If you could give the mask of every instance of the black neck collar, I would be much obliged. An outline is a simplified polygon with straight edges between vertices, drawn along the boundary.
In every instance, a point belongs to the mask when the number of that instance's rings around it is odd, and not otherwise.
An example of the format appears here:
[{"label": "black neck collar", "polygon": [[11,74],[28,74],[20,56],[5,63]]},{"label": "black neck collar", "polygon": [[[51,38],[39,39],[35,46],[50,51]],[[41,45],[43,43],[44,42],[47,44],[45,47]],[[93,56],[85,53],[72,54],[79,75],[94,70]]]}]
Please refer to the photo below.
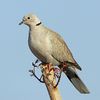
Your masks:
[{"label": "black neck collar", "polygon": [[42,22],[40,22],[35,25],[38,26],[42,24]]}]

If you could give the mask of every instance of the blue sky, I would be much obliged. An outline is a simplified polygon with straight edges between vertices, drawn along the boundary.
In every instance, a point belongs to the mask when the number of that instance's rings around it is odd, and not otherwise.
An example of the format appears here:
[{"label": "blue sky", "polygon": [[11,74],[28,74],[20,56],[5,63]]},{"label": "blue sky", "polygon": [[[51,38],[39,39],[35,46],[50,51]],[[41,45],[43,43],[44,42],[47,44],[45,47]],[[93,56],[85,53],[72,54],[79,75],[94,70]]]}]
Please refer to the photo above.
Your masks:
[{"label": "blue sky", "polygon": [[27,71],[32,68],[31,67],[31,62],[35,60],[36,59],[29,50],[27,41],[28,35],[28,27],[24,26],[25,25],[19,26],[18,24],[21,20],[24,15],[31,12],[36,14],[42,21],[46,26],[60,33],[61,35],[67,43],[73,54],[75,58],[82,68],[82,72],[78,72],[78,73],[84,82],[90,90],[91,93],[88,95],[84,95],[77,92],[76,90],[65,76],[63,73],[61,81],[59,85],[59,89],[63,99],[64,100],[70,99],[71,100],[75,99],[80,100],[96,100],[100,99],[100,86],[99,88],[100,82],[99,74],[100,66],[99,68],[100,56],[100,45],[99,47],[100,39],[100,1],[98,0],[43,0],[15,0],[17,1],[11,0],[3,0],[1,1],[0,2],[0,56],[0,61],[1,59],[0,66],[0,100],[32,100],[36,99],[38,100],[42,99],[45,100],[49,100],[49,98],[45,85],[40,83],[34,78],[30,77],[30,73]]}]

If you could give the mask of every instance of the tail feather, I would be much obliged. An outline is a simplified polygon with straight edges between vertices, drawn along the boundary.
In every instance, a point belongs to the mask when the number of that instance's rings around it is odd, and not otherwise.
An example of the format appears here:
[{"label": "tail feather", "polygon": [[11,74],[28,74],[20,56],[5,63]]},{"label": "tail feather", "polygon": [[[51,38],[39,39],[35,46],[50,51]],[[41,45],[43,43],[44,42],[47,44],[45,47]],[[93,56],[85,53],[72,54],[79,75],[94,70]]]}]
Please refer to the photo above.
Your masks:
[{"label": "tail feather", "polygon": [[87,94],[89,93],[89,91],[85,85],[79,77],[75,71],[72,67],[68,67],[66,71],[63,72],[67,75],[68,78],[74,86],[80,93]]}]

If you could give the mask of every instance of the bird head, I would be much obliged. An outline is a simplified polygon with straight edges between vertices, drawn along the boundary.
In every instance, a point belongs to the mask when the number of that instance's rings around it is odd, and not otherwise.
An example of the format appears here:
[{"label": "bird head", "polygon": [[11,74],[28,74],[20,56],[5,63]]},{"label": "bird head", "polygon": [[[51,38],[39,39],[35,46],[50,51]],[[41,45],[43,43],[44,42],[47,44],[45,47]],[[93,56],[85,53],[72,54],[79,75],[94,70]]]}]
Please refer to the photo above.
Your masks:
[{"label": "bird head", "polygon": [[37,16],[32,14],[27,14],[29,15],[24,16],[22,20],[19,24],[19,25],[24,24],[30,26],[37,26],[41,24],[41,22]]}]

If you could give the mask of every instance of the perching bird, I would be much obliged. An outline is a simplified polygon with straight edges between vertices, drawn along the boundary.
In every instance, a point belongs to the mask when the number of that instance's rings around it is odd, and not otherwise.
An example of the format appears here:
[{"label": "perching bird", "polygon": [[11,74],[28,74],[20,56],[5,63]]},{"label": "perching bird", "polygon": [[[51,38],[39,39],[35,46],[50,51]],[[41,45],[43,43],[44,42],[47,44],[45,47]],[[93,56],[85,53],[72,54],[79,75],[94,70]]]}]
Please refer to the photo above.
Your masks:
[{"label": "perching bird", "polygon": [[81,70],[81,68],[77,63],[73,57],[73,56],[68,47],[61,36],[59,34],[44,26],[37,16],[31,14],[27,14],[29,15],[24,16],[22,22],[21,21],[20,25],[23,24],[27,24],[25,25],[29,26],[29,34],[28,41],[29,47],[34,55],[42,62],[45,63],[50,63],[55,66],[60,66],[63,64],[61,63],[66,63],[66,68],[65,66],[63,71],[74,86],[80,93],[88,94],[89,92],[89,91],[85,85],[82,81],[77,74],[75,69],[77,69]]}]

